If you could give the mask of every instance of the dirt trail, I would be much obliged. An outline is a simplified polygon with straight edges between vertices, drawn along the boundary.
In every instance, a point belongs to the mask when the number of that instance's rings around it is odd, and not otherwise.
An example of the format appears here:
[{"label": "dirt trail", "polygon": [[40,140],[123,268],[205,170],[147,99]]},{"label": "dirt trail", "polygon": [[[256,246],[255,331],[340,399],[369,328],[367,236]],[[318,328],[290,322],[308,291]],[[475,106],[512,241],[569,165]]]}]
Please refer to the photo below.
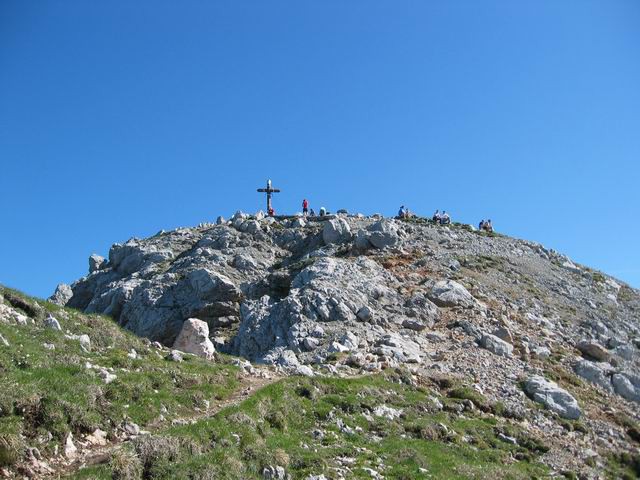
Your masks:
[{"label": "dirt trail", "polygon": [[[264,387],[276,382],[282,378],[271,371],[259,370],[268,374],[268,376],[247,375],[242,378],[238,389],[229,397],[212,403],[206,411],[200,411],[188,416],[173,419],[171,424],[191,424],[214,416],[227,407],[238,405],[252,394]],[[39,478],[64,478],[84,468],[109,462],[112,455],[130,441],[129,439],[112,442],[104,446],[89,446],[79,449],[77,456],[71,462],[61,458],[52,461],[49,465],[53,471],[47,475]],[[145,430],[146,434],[153,434],[168,426],[166,422],[148,425]]]}]

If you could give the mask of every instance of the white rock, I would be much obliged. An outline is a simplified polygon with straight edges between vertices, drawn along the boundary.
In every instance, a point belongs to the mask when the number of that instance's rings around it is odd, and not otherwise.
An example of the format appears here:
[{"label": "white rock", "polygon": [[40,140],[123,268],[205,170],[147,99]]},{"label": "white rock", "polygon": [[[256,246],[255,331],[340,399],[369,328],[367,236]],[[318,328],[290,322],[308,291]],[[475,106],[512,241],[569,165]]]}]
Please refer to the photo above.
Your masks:
[{"label": "white rock", "polygon": [[582,412],[575,398],[565,390],[561,388],[554,382],[547,380],[543,377],[539,376],[533,376],[526,380],[525,385],[525,392],[535,401],[543,404],[550,410],[556,412],[559,416],[569,419],[576,419],[580,418]]},{"label": "white rock", "polygon": [[452,280],[442,280],[444,281],[439,281],[433,286],[428,294],[429,299],[439,306],[444,307],[449,307],[460,306],[470,308],[477,305],[475,298],[468,292],[464,286]]},{"label": "white rock", "polygon": [[55,330],[61,331],[62,329],[57,319],[50,314],[48,314],[44,321],[44,325],[48,328]]},{"label": "white rock", "polygon": [[484,334],[480,341],[481,346],[486,349],[499,356],[511,356],[514,348],[511,344],[493,335],[489,334]]},{"label": "white rock", "polygon": [[325,222],[323,230],[323,239],[326,245],[348,242],[352,237],[351,230],[349,224],[342,218],[336,218]]},{"label": "white rock", "polygon": [[195,318],[190,318],[183,323],[183,327],[174,343],[173,348],[180,351],[197,355],[207,359],[214,359],[215,349],[209,337],[209,329],[207,323]]},{"label": "white rock", "polygon": [[10,345],[9,343],[1,333],[0,335],[0,345],[2,345],[6,347],[9,347]]},{"label": "white rock", "polygon": [[73,441],[73,437],[72,433],[68,433],[65,440],[64,445],[64,455],[69,459],[74,458],[77,454],[78,450]]}]

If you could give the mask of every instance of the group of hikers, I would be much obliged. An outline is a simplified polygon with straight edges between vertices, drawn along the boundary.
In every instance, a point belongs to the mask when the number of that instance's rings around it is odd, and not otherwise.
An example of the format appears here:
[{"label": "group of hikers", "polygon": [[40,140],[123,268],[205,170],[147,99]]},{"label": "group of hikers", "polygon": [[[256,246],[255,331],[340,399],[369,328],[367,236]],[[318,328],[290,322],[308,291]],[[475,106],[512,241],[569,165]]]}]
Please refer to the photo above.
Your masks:
[{"label": "group of hikers", "polygon": [[483,230],[489,232],[493,232],[493,230],[492,221],[489,219],[485,221],[484,219],[480,221],[479,226],[479,230]]},{"label": "group of hikers", "polygon": [[[432,222],[441,225],[451,225],[451,220],[450,215],[444,210],[441,212],[437,209],[432,217]],[[402,204],[399,210],[396,218],[403,219],[415,218],[417,216]],[[313,208],[309,208],[309,201],[305,198],[302,202],[302,212],[304,217],[317,215]],[[493,232],[492,220],[483,220],[482,219],[479,224],[479,230],[490,232]],[[318,215],[321,217],[325,216],[329,214],[325,208],[326,207],[321,207]],[[269,208],[267,212],[269,216],[275,216],[275,212],[273,208]]]}]

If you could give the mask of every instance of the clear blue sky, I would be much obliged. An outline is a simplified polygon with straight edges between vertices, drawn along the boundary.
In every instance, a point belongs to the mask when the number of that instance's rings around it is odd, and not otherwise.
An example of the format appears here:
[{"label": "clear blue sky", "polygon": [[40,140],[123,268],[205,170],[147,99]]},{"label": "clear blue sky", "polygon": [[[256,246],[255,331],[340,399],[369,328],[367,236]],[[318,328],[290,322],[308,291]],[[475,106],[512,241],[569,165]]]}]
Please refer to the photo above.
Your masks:
[{"label": "clear blue sky", "polygon": [[312,206],[393,215],[401,204],[428,216],[437,208],[449,210],[455,220],[473,223],[490,216],[499,232],[536,241],[640,287],[640,188],[640,4],[637,0],[423,1],[169,1],[1,0],[0,5],[0,139],[2,227],[0,231],[0,282],[39,296],[48,296],[59,282],[69,282],[87,273],[87,257],[94,252],[106,255],[111,243],[230,215],[237,209],[253,212],[263,207],[263,198],[254,191],[270,177],[282,190],[275,203],[278,213],[295,212],[306,195]]}]

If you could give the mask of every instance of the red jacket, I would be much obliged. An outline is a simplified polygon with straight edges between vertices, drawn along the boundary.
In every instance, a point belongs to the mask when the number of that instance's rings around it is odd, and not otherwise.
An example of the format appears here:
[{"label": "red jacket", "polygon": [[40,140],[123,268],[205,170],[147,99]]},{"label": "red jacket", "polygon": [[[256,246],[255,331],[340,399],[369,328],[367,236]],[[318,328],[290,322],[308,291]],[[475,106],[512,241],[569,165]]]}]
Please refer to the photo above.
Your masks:
[{"label": "red jacket", "polygon": [[303,209],[307,209],[308,207],[308,201],[306,200],[304,200],[302,205],[303,207]]}]

